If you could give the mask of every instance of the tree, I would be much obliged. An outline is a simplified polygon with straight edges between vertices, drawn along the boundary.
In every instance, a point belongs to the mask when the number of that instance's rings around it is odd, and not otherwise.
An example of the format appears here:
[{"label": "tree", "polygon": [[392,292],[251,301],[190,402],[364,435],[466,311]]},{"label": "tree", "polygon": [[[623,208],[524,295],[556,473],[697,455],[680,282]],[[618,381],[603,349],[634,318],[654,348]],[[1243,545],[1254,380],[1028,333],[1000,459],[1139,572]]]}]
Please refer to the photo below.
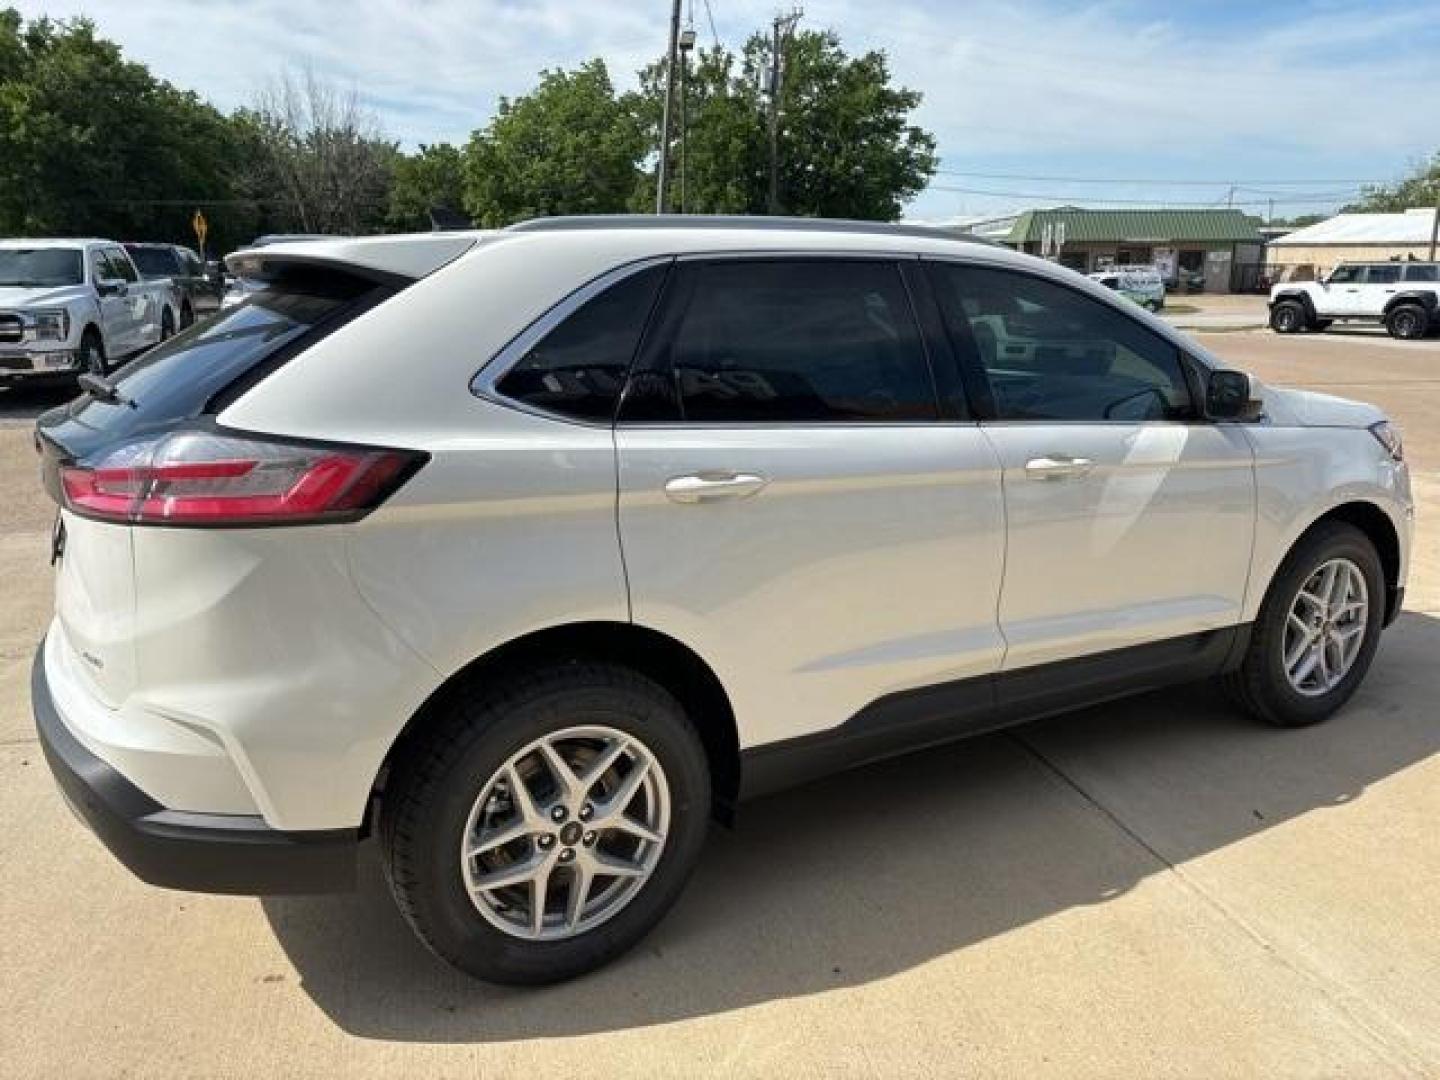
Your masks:
[{"label": "tree", "polygon": [[1411,208],[1434,207],[1440,204],[1440,150],[1428,159],[1417,163],[1411,174],[1395,184],[1369,187],[1363,190],[1361,198],[1357,202],[1342,208],[1347,212],[1400,212]]},{"label": "tree", "polygon": [[188,221],[198,202],[227,196],[235,159],[231,127],[225,117],[193,95],[154,78],[142,65],[125,61],[116,45],[97,37],[91,21],[36,19],[27,25],[13,9],[0,10],[0,232],[12,235],[93,235],[192,242]]},{"label": "tree", "polygon": [[[936,169],[934,137],[908,120],[922,99],[920,93],[892,85],[885,54],[872,51],[853,59],[846,54],[833,31],[807,31],[796,34],[786,46],[781,98],[779,186],[782,209],[788,214],[886,220],[898,218],[904,203],[922,190]],[[762,89],[773,56],[770,36],[752,34],[739,61],[725,49],[700,50],[688,84],[687,211],[764,214],[768,205],[767,101]],[[627,101],[655,146],[664,84],[662,63],[641,72],[641,89]],[[631,204],[638,210],[653,202],[653,172],[649,173]],[[672,169],[679,170],[678,154],[672,150]]]},{"label": "tree", "polygon": [[473,135],[465,151],[465,204],[473,220],[486,227],[503,225],[527,217],[562,214],[591,214],[623,211],[637,181],[637,163],[644,150],[644,138],[637,120],[617,99],[604,62],[596,58],[571,72],[560,70],[542,72],[539,86],[528,95],[513,99],[501,98],[496,115],[487,127]]},{"label": "tree", "polygon": [[435,208],[460,213],[464,204],[465,157],[461,150],[449,144],[422,145],[416,154],[398,157],[394,167],[387,224],[398,231],[416,231],[431,227],[430,213]]},{"label": "tree", "polygon": [[355,89],[343,90],[323,80],[307,69],[299,78],[287,72],[259,96],[253,109],[240,111],[236,120],[246,127],[252,147],[258,150],[244,185],[261,200],[280,201],[288,205],[301,232],[353,234],[380,230],[388,211],[391,176],[398,153],[396,145],[386,139],[373,115],[361,106]]}]

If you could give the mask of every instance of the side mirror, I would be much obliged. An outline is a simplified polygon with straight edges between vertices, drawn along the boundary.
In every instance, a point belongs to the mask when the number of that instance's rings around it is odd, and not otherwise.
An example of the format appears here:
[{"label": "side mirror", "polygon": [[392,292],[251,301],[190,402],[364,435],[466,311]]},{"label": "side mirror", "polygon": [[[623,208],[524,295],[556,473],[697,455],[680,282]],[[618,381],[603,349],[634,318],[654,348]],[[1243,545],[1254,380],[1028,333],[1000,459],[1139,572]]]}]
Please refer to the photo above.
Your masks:
[{"label": "side mirror", "polygon": [[126,286],[124,280],[118,279],[101,279],[96,282],[96,290],[98,294],[102,296],[115,295],[123,295],[126,290]]},{"label": "side mirror", "polygon": [[1253,381],[1249,375],[1240,371],[1221,369],[1209,372],[1206,385],[1205,404],[1205,414],[1208,419],[1248,422],[1257,420],[1263,415],[1263,402],[1256,396]]}]

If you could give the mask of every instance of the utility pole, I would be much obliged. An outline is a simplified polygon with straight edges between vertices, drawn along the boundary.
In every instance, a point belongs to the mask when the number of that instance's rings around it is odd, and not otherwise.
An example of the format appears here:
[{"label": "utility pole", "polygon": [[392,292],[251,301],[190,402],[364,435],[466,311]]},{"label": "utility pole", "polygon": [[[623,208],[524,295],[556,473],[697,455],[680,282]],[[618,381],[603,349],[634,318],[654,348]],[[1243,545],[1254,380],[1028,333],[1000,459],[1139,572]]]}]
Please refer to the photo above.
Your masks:
[{"label": "utility pole", "polygon": [[687,213],[688,152],[688,57],[696,42],[696,31],[690,26],[681,32],[678,40],[679,54],[680,148],[679,195],[679,212],[683,214]]},{"label": "utility pole", "polygon": [[668,46],[666,70],[666,92],[663,106],[656,204],[656,214],[662,214],[666,212],[669,180],[668,163],[671,134],[672,107],[676,84],[678,41],[680,32],[681,0],[673,0]]},{"label": "utility pole", "polygon": [[804,12],[797,6],[789,15],[777,16],[772,23],[772,61],[769,73],[769,168],[768,213],[773,216],[781,214],[778,177],[779,173],[779,115],[784,73],[783,57],[785,45]]},{"label": "utility pole", "polygon": [[1440,239],[1440,191],[1437,191],[1436,205],[1432,221],[1432,226],[1429,245],[1428,261],[1432,262],[1436,261],[1437,239]]}]

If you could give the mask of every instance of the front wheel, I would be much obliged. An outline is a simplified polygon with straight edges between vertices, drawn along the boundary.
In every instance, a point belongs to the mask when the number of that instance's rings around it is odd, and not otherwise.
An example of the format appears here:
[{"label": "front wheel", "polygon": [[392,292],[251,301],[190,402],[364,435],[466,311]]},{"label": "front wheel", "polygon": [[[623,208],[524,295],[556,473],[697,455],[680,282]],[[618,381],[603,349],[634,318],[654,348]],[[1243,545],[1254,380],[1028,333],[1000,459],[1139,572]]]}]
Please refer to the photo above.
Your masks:
[{"label": "front wheel", "polygon": [[574,976],[604,964],[639,941],[674,903],[699,856],[710,810],[710,776],[702,744],[680,705],[663,688],[632,671],[610,665],[573,663],[547,668],[496,692],[455,700],[397,761],[382,799],[380,831],[384,866],[399,907],[419,937],[441,958],[477,977],[502,983],[547,983]]},{"label": "front wheel", "polygon": [[162,312],[160,330],[160,343],[164,342],[174,335],[175,331],[175,322],[174,317],[170,309],[167,306]]},{"label": "front wheel", "polygon": [[1270,325],[1275,332],[1288,334],[1300,332],[1306,328],[1307,314],[1303,305],[1297,301],[1285,300],[1276,304],[1271,311]]},{"label": "front wheel", "polygon": [[1304,536],[1275,575],[1255,623],[1241,668],[1226,677],[1227,687],[1239,703],[1254,716],[1276,726],[1295,727],[1323,721],[1348,700],[1362,682],[1376,650],[1384,620],[1386,597],[1384,576],[1375,546],[1361,531],[1343,522],[1326,522]]},{"label": "front wheel", "polygon": [[104,345],[99,333],[92,328],[85,331],[82,337],[78,354],[78,366],[81,371],[103,377],[107,370],[107,364]]}]

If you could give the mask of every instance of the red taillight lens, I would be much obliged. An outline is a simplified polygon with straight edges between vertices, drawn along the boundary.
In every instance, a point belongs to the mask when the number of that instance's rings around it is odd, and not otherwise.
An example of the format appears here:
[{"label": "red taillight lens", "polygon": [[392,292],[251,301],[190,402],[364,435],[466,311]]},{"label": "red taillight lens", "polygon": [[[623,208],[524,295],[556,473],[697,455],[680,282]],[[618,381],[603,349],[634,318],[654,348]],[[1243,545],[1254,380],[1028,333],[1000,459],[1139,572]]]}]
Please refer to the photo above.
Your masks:
[{"label": "red taillight lens", "polygon": [[67,467],[60,473],[68,507],[81,515],[136,524],[301,524],[353,518],[384,501],[424,458],[414,452],[352,447],[314,447],[207,432],[184,432],[120,448],[90,467]]}]

